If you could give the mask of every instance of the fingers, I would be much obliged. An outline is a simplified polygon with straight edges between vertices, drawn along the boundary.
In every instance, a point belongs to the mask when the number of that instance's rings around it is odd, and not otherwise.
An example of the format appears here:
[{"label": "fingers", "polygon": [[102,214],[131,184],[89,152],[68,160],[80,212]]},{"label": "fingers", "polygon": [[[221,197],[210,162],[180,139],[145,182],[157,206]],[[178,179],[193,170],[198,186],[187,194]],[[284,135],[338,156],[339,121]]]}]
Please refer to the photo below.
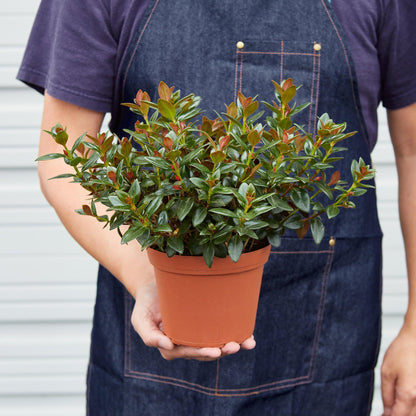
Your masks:
[{"label": "fingers", "polygon": [[402,387],[399,383],[396,383],[396,387],[395,400],[391,412],[391,416],[416,416],[416,392],[415,387],[410,383],[404,383]]},{"label": "fingers", "polygon": [[244,341],[243,342],[241,345],[241,349],[248,350],[254,349],[256,345],[256,342],[253,335],[251,337]]},{"label": "fingers", "polygon": [[172,349],[167,350],[163,348],[158,348],[163,358],[167,360],[173,360],[179,358],[192,359],[200,361],[212,361],[222,357],[234,354],[243,349],[249,350],[255,347],[254,337],[253,336],[244,341],[241,345],[235,342],[230,342],[219,348],[197,348],[185,346],[176,346]]},{"label": "fingers", "polygon": [[217,359],[221,357],[221,348],[197,348],[185,346],[175,346],[172,350],[168,350],[161,348],[158,348],[163,358],[170,361],[176,359],[181,358],[188,359],[192,359],[200,361],[212,361]]},{"label": "fingers", "polygon": [[167,351],[173,350],[175,346],[172,342],[161,330],[161,318],[159,313],[155,313],[148,309],[138,306],[133,309],[133,312],[131,318],[131,322],[135,330],[139,335],[147,346],[151,347],[162,348]]},{"label": "fingers", "polygon": [[381,388],[384,411],[383,416],[391,416],[393,406],[395,397],[395,376],[383,365],[381,372]]}]

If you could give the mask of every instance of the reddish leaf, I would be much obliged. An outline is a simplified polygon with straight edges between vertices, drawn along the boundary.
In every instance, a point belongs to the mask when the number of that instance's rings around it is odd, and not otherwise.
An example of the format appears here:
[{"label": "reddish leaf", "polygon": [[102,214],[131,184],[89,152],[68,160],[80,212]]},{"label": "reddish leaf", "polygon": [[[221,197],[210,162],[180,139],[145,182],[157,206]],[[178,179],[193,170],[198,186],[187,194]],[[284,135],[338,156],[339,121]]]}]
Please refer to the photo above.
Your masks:
[{"label": "reddish leaf", "polygon": [[307,233],[309,229],[310,224],[308,220],[304,221],[304,224],[302,228],[296,230],[297,234],[299,239],[303,239]]},{"label": "reddish leaf", "polygon": [[283,82],[282,89],[285,91],[289,88],[293,86],[293,80],[290,78],[288,79]]},{"label": "reddish leaf", "polygon": [[305,142],[306,142],[306,137],[303,137],[299,135],[297,135],[294,139],[296,147],[296,152],[298,153],[303,150]]},{"label": "reddish leaf", "polygon": [[246,98],[241,92],[238,92],[238,98],[243,109],[247,108],[250,104],[252,100],[251,96]]},{"label": "reddish leaf", "polygon": [[173,91],[174,87],[169,88],[167,84],[162,81],[159,84],[158,89],[159,97],[164,100],[168,101],[170,99],[172,91]]},{"label": "reddish leaf", "polygon": [[116,173],[113,171],[109,171],[107,174],[107,175],[112,182],[115,183],[116,181]]},{"label": "reddish leaf", "polygon": [[221,150],[227,146],[230,140],[230,136],[228,134],[227,136],[223,136],[219,141],[220,149]]},{"label": "reddish leaf", "polygon": [[284,91],[283,90],[281,86],[276,82],[272,80],[272,82],[275,88],[280,95],[283,94]]},{"label": "reddish leaf", "polygon": [[329,186],[334,185],[340,180],[340,173],[339,171],[335,171],[332,175],[330,180],[328,184]]},{"label": "reddish leaf", "polygon": [[163,136],[163,143],[166,149],[170,151],[172,149],[173,143],[172,139],[169,137],[165,136],[164,138]]},{"label": "reddish leaf", "polygon": [[82,208],[85,214],[85,215],[94,216],[91,210],[90,206],[86,205],[82,205]]}]

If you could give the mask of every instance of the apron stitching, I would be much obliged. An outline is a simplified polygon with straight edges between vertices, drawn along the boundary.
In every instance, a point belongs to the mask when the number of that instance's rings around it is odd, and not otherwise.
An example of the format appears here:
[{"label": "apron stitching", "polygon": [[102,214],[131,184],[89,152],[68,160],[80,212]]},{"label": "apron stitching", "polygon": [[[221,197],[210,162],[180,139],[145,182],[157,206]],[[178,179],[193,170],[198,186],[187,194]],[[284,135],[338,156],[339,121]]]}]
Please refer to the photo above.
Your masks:
[{"label": "apron stitching", "polygon": [[241,52],[240,57],[240,80],[239,91],[242,92],[242,84],[243,68],[243,55]]},{"label": "apron stitching", "polygon": [[350,80],[352,90],[353,100],[354,105],[357,115],[359,123],[360,124],[365,141],[367,147],[368,153],[371,153],[369,147],[368,138],[366,134],[366,130],[363,125],[361,116],[359,111],[355,93],[354,83],[353,80],[352,71],[345,45],[335,24],[330,14],[326,4],[325,5],[324,0],[320,0],[325,10],[334,29],[341,44],[344,54],[348,69]]},{"label": "apron stitching", "polygon": [[[188,385],[198,387],[201,389],[211,391],[215,394],[216,388],[207,387],[196,383],[192,383],[185,380],[172,377],[163,376],[151,373],[140,372],[132,370],[126,375],[135,378],[142,378],[151,379],[156,382],[162,381],[169,382],[174,382]],[[262,389],[265,387],[275,386],[279,384],[285,384],[277,388],[282,388],[287,387],[285,383],[302,380],[308,379],[308,376],[301,376],[294,378],[286,379],[274,382],[258,385],[251,387],[236,389],[220,389],[217,391],[226,392],[234,392],[256,390]]]},{"label": "apron stitching", "polygon": [[330,250],[330,251],[324,273],[324,277],[322,281],[322,290],[320,306],[319,305],[318,320],[316,330],[316,334],[314,342],[312,355],[310,363],[310,370],[309,374],[313,380],[315,368],[316,358],[317,352],[319,348],[319,343],[320,337],[323,321],[323,317],[325,308],[325,304],[327,292],[329,277],[332,266],[333,259],[334,253],[334,249]]},{"label": "apron stitching", "polygon": [[[254,395],[265,392],[287,388],[309,383],[311,381],[307,379],[303,381],[298,382],[281,386],[273,387],[266,389],[258,389],[258,386],[251,389],[256,391],[244,393],[221,393],[229,390],[223,389],[218,392],[213,391],[209,392],[209,389],[202,386],[198,386],[202,388],[186,386],[180,383],[182,380],[177,380],[178,382],[162,380],[155,380],[152,376],[148,376],[142,375],[140,377],[128,374],[125,376],[127,377],[146,380],[164,384],[168,384],[190,390],[193,390],[207,395],[216,396],[228,397],[235,396],[247,396]],[[234,391],[244,391],[249,389],[237,389]]]},{"label": "apron stitching", "polygon": [[281,55],[280,72],[280,83],[282,83],[283,79],[283,57],[284,45],[284,41],[281,41]]},{"label": "apron stitching", "polygon": [[309,112],[309,120],[308,131],[311,135],[312,134],[311,130],[312,118],[312,114],[314,90],[315,77],[316,61],[316,54],[314,54],[313,59],[312,81],[311,92],[311,96],[310,103],[311,101]]},{"label": "apron stitching", "polygon": [[318,108],[319,97],[320,79],[320,75],[321,55],[320,51],[317,55],[318,61],[317,81],[316,91],[315,104],[315,121],[313,124],[313,129],[312,134],[315,135],[316,133],[316,124]]},{"label": "apron stitching", "polygon": [[237,98],[237,94],[238,70],[238,66],[239,54],[240,52],[237,48],[236,53],[235,70],[235,77],[234,94],[234,102],[235,102]]},{"label": "apron stitching", "polygon": [[316,54],[315,53],[311,53],[291,52],[277,52],[257,51],[241,51],[238,53],[243,54],[255,54],[274,55],[293,55],[298,56],[296,55],[305,56],[316,56]]},{"label": "apron stitching", "polygon": [[124,97],[125,89],[126,82],[128,73],[139,45],[143,35],[150,21],[157,6],[160,0],[156,0],[156,1],[146,22],[140,34],[127,66],[122,86],[122,90],[121,96]]}]

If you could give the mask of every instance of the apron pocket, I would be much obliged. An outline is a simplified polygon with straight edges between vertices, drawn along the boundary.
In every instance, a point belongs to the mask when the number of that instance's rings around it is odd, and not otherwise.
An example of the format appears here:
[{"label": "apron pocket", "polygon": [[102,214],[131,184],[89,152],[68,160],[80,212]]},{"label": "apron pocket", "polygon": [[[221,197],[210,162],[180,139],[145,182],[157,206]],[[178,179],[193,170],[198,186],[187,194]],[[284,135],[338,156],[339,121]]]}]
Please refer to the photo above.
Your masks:
[{"label": "apron pocket", "polygon": [[285,250],[273,249],[264,270],[255,333],[257,345],[253,351],[241,351],[234,355],[222,358],[214,362],[197,362],[185,360],[165,361],[156,350],[145,346],[130,324],[133,301],[129,294],[126,300],[126,325],[125,376],[174,385],[210,395],[237,396],[250,395],[272,390],[285,389],[312,381],[324,311],[327,286],[335,249],[323,241],[319,247],[310,239],[285,238],[281,245]]},{"label": "apron pocket", "polygon": [[266,95],[257,97],[261,100],[269,102],[276,100],[273,92],[274,90],[271,80],[281,83],[284,79],[292,78],[295,85],[299,86],[295,100],[298,105],[310,102],[310,106],[293,117],[297,124],[303,125],[306,130],[313,135],[316,134],[317,111],[318,105],[320,77],[321,45],[314,42],[284,41],[271,41],[243,40],[244,47],[236,50],[235,85],[235,100],[238,91],[242,92],[246,97],[250,96],[254,97],[262,91],[267,91]]}]

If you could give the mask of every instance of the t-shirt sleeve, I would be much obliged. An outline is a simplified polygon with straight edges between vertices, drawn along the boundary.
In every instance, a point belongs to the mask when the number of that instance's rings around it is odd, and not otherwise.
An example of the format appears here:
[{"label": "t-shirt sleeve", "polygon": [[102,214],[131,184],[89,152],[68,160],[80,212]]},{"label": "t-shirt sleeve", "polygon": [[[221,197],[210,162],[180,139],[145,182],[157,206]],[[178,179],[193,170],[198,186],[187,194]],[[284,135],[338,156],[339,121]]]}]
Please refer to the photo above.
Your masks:
[{"label": "t-shirt sleeve", "polygon": [[388,0],[379,26],[379,56],[382,78],[382,88],[381,97],[383,104],[386,108],[393,109],[401,108],[416,102],[416,0]]},{"label": "t-shirt sleeve", "polygon": [[46,89],[51,96],[95,111],[106,112],[111,110],[115,73],[115,60],[117,52],[117,43],[112,34],[111,26],[110,11],[104,0],[42,0],[37,13],[17,78],[43,94]]}]

